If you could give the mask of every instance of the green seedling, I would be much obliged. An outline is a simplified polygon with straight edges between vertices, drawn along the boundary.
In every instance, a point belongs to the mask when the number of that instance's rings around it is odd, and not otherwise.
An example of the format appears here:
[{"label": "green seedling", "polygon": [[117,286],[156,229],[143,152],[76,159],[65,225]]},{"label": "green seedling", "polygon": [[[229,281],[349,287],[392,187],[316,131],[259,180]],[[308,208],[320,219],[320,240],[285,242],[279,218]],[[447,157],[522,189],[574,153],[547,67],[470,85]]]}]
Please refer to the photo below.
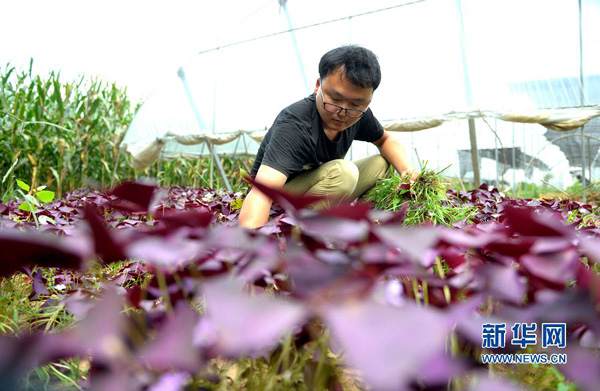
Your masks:
[{"label": "green seedling", "polygon": [[16,181],[18,188],[17,192],[22,200],[21,204],[19,206],[19,210],[29,212],[38,227],[41,224],[55,224],[55,221],[51,217],[43,215],[38,216],[39,208],[44,204],[54,201],[55,193],[46,189],[46,186],[41,186],[34,188],[18,178]]}]

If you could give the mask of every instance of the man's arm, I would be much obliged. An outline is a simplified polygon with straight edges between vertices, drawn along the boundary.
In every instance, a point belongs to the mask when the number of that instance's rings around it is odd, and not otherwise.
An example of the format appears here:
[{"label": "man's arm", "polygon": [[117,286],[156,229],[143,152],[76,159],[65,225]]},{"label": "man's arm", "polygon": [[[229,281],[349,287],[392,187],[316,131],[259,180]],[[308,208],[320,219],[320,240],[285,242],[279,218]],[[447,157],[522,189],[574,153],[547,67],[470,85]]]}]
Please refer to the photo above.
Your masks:
[{"label": "man's arm", "polygon": [[[257,228],[265,225],[268,221],[270,208],[273,201],[253,186],[244,201],[240,213],[240,226],[247,228]],[[259,168],[255,180],[260,183],[275,189],[282,189],[286,182],[287,176],[279,171],[263,164]]]},{"label": "man's arm", "polygon": [[401,143],[397,140],[388,132],[384,130],[383,136],[378,140],[373,143],[379,148],[381,154],[395,169],[398,173],[402,174],[406,172],[412,172],[412,169],[410,165],[404,148]]}]

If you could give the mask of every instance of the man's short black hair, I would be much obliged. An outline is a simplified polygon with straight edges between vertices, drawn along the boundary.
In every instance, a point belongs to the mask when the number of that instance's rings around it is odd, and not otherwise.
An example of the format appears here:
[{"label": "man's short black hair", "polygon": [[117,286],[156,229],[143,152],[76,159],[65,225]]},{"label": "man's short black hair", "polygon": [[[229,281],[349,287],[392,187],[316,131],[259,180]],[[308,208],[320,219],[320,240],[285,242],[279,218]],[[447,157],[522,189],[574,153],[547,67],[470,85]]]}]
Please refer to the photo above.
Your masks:
[{"label": "man's short black hair", "polygon": [[341,66],[343,66],[345,76],[355,85],[364,88],[371,88],[375,90],[381,82],[381,73],[379,63],[374,53],[366,48],[354,45],[348,45],[336,48],[329,51],[323,55],[319,63],[319,73],[321,80]]}]

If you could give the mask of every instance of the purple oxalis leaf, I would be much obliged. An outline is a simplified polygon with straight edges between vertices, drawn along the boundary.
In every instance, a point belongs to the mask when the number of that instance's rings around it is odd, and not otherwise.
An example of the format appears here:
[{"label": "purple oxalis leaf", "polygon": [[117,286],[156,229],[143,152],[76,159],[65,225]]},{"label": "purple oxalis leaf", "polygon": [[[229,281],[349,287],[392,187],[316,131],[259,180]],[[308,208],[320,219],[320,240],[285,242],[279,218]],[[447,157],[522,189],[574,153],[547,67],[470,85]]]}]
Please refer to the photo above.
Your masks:
[{"label": "purple oxalis leaf", "polygon": [[[338,343],[343,353],[344,361],[350,366],[358,370],[368,385],[378,390],[395,390],[404,389],[412,379],[417,378],[422,371],[426,370],[425,365],[435,363],[434,359],[444,353],[446,338],[452,328],[443,315],[431,309],[408,305],[398,308],[367,301],[362,302],[353,302],[343,305],[325,307],[322,312],[326,324],[330,327],[334,341]],[[445,369],[440,369],[439,373],[445,373]]]},{"label": "purple oxalis leaf", "polygon": [[259,245],[255,251],[255,256],[247,262],[239,265],[238,276],[243,280],[249,283],[252,283],[269,271],[275,270],[281,267],[280,250],[276,241],[258,240],[257,241]]},{"label": "purple oxalis leaf", "polygon": [[285,209],[289,213],[293,213],[298,210],[303,209],[325,198],[321,196],[309,195],[294,195],[281,190],[276,190],[249,177],[244,178],[254,187]]},{"label": "purple oxalis leaf", "polygon": [[124,303],[124,298],[118,294],[115,287],[109,286],[104,291],[100,297],[89,310],[83,319],[72,329],[67,332],[74,342],[80,346],[94,358],[108,361],[122,359],[126,359],[126,348],[123,336],[126,325],[124,316],[121,313]]},{"label": "purple oxalis leaf", "polygon": [[471,378],[470,385],[467,391],[520,391],[524,389],[521,386],[510,381],[506,379],[497,378],[493,378],[486,375],[482,374],[479,376]]},{"label": "purple oxalis leaf", "polygon": [[84,294],[81,290],[77,290],[73,292],[68,294],[62,301],[66,308],[68,312],[72,314],[76,320],[80,321],[84,319],[87,315],[90,310],[94,307],[94,302],[90,299],[89,295]]},{"label": "purple oxalis leaf", "polygon": [[329,217],[318,215],[299,219],[299,225],[303,233],[317,239],[328,241],[347,243],[361,241],[367,238],[369,231],[369,223],[366,221],[357,221],[349,219]]},{"label": "purple oxalis leaf", "polygon": [[387,225],[373,228],[374,233],[387,245],[395,248],[399,248],[413,260],[426,267],[430,266],[428,261],[430,257],[426,257],[427,250],[431,248],[437,243],[440,236],[439,230],[434,227],[412,227],[408,228],[404,226],[396,225]]},{"label": "purple oxalis leaf", "polygon": [[190,375],[186,373],[182,372],[166,373],[154,384],[149,388],[149,391],[183,391],[185,386],[191,379]]},{"label": "purple oxalis leaf", "polygon": [[456,229],[442,229],[440,235],[440,240],[452,246],[455,246],[461,248],[480,248],[497,239],[506,236],[498,233],[483,232],[479,232],[475,234]]},{"label": "purple oxalis leaf", "polygon": [[582,264],[579,264],[576,279],[579,288],[585,291],[588,291],[593,302],[600,304],[600,276]]},{"label": "purple oxalis leaf", "polygon": [[530,250],[531,254],[555,253],[556,252],[565,251],[574,247],[572,239],[564,239],[552,237],[550,238],[545,237],[536,238]]},{"label": "purple oxalis leaf", "polygon": [[368,220],[369,213],[371,209],[371,204],[363,202],[357,202],[353,204],[343,204],[334,206],[330,208],[319,211],[319,215],[329,217],[360,221],[361,220]]},{"label": "purple oxalis leaf", "polygon": [[582,238],[579,246],[581,250],[591,261],[596,263],[600,263],[600,238]]},{"label": "purple oxalis leaf", "polygon": [[26,266],[60,267],[71,269],[77,269],[81,267],[85,256],[78,248],[73,246],[68,242],[52,235],[33,232],[23,232],[15,230],[0,230],[0,248],[4,249],[0,257],[0,277],[9,276],[15,272]]},{"label": "purple oxalis leaf", "polygon": [[313,253],[298,245],[290,245],[285,253],[286,273],[289,277],[291,284],[290,290],[294,296],[302,298],[306,300],[321,300],[330,299],[326,293],[331,291],[338,287],[336,294],[338,296],[353,296],[364,293],[364,282],[368,285],[373,281],[361,279],[354,275],[352,267],[348,264],[332,263],[328,263],[318,259]]},{"label": "purple oxalis leaf", "polygon": [[[286,333],[290,333],[304,322],[307,316],[307,310],[301,305],[281,298],[258,294],[250,295],[244,291],[240,282],[227,277],[206,282],[204,286],[204,292],[206,299],[206,306],[207,318],[218,335],[215,350],[226,357],[237,357],[247,355],[260,355],[276,345]],[[201,334],[198,338],[202,338]]]},{"label": "purple oxalis leaf", "polygon": [[375,263],[397,264],[401,261],[403,261],[402,257],[398,255],[400,251],[396,249],[391,249],[386,245],[380,242],[373,243],[369,243],[364,245],[360,248],[360,255],[359,257],[361,261],[367,264],[371,263]]},{"label": "purple oxalis leaf", "polygon": [[[493,323],[507,323],[507,319],[512,319],[509,317],[501,317],[494,315],[483,315],[476,313],[469,316],[454,317],[457,321],[456,331],[459,336],[477,347],[481,346],[482,342],[482,332],[484,324]],[[512,332],[510,328],[506,328],[506,337],[508,341],[512,336]],[[499,348],[503,351],[508,350],[515,347],[507,343],[504,349]],[[452,309],[450,313],[454,313],[454,309]]]},{"label": "purple oxalis leaf", "polygon": [[237,249],[245,251],[254,251],[264,244],[264,238],[260,236],[253,236],[245,229],[238,226],[229,227],[218,225],[211,229],[204,240],[205,246],[217,249]]},{"label": "purple oxalis leaf", "polygon": [[110,231],[104,222],[96,212],[95,208],[88,204],[85,207],[85,217],[89,224],[94,240],[94,246],[96,254],[106,263],[111,263],[125,260],[127,257],[124,243],[119,240],[114,233]]},{"label": "purple oxalis leaf", "polygon": [[448,247],[440,250],[439,254],[442,258],[448,265],[451,269],[455,269],[464,264],[467,259],[465,250],[459,250],[454,247]]},{"label": "purple oxalis leaf", "polygon": [[196,327],[199,317],[196,312],[187,305],[180,304],[172,315],[168,318],[166,323],[159,332],[156,338],[144,347],[143,351],[139,355],[142,362],[154,369],[163,371],[168,370],[181,370],[193,373],[198,370],[201,364],[199,349],[193,345],[194,331]]},{"label": "purple oxalis leaf", "polygon": [[514,267],[499,265],[488,263],[476,267],[475,272],[476,277],[481,279],[483,286],[483,290],[487,292],[497,299],[504,300],[516,304],[522,303],[525,297],[526,287],[525,278],[519,275]]},{"label": "purple oxalis leaf", "polygon": [[512,233],[524,236],[543,236],[566,237],[571,236],[574,232],[573,228],[568,226],[563,223],[561,218],[558,214],[545,211],[539,211],[534,208],[528,207],[507,206],[504,210],[503,214],[504,218],[504,222],[509,228]]},{"label": "purple oxalis leaf", "polygon": [[123,182],[110,191],[111,194],[118,198],[109,202],[113,208],[130,212],[148,212],[151,208],[155,198],[158,188],[154,185],[145,184],[136,182]]},{"label": "purple oxalis leaf", "polygon": [[165,269],[174,269],[179,268],[193,261],[206,252],[204,244],[200,241],[195,239],[191,239],[175,235],[168,237],[159,237],[153,236],[147,237],[137,240],[128,246],[127,251],[127,258],[132,259],[136,259],[157,267]]},{"label": "purple oxalis leaf", "polygon": [[521,257],[521,263],[527,271],[537,277],[550,282],[562,285],[575,278],[578,264],[580,262],[578,253],[573,249],[556,253],[540,255],[525,255]]},{"label": "purple oxalis leaf", "polygon": [[29,371],[37,367],[45,365],[51,362],[83,354],[84,353],[63,334],[46,334],[39,333],[35,334],[24,334],[17,336],[0,335],[0,390],[19,390],[23,389],[23,379]]},{"label": "purple oxalis leaf", "polygon": [[29,298],[31,300],[36,300],[40,298],[40,296],[45,296],[50,294],[46,286],[46,283],[41,271],[37,268],[34,272],[30,273],[29,269],[27,272],[30,276],[32,280],[32,292]]},{"label": "purple oxalis leaf", "polygon": [[548,322],[567,323],[567,325],[584,324],[600,335],[600,319],[597,314],[593,300],[589,293],[580,289],[570,289],[563,292],[548,292],[550,295],[543,295],[539,291],[536,300],[538,301],[526,307],[516,307],[506,306],[498,308],[496,312],[497,316],[516,322]]},{"label": "purple oxalis leaf", "polygon": [[514,238],[508,237],[504,237],[500,238],[496,238],[481,248],[485,251],[510,257],[518,257],[525,254],[528,254],[535,242],[535,238],[521,237]]},{"label": "purple oxalis leaf", "polygon": [[117,367],[105,372],[93,374],[90,379],[90,386],[85,388],[94,391],[112,391],[117,390],[138,391],[146,390],[142,381],[131,373],[127,371],[127,368],[123,367]]},{"label": "purple oxalis leaf", "polygon": [[387,224],[402,224],[404,221],[408,212],[409,204],[408,200],[401,205],[398,211],[392,212],[385,210],[375,209],[369,210],[369,219],[373,222],[379,223],[384,225]]},{"label": "purple oxalis leaf", "polygon": [[561,366],[561,370],[569,380],[571,380],[576,383],[579,389],[586,391],[594,391],[598,389],[598,385],[600,385],[600,358],[596,352],[578,347],[572,347],[567,350],[568,361],[565,365]]},{"label": "purple oxalis leaf", "polygon": [[161,212],[159,208],[155,214],[155,218],[159,219],[164,225],[170,228],[190,227],[193,228],[205,228],[209,226],[213,218],[213,214],[205,207],[200,207],[189,210],[173,212],[174,211],[166,212]]},{"label": "purple oxalis leaf", "polygon": [[434,386],[446,388],[450,379],[463,375],[467,372],[468,368],[465,362],[453,358],[444,352],[439,352],[438,354],[431,357],[422,365],[423,370],[421,372],[415,380],[420,384],[424,384],[433,388]]}]

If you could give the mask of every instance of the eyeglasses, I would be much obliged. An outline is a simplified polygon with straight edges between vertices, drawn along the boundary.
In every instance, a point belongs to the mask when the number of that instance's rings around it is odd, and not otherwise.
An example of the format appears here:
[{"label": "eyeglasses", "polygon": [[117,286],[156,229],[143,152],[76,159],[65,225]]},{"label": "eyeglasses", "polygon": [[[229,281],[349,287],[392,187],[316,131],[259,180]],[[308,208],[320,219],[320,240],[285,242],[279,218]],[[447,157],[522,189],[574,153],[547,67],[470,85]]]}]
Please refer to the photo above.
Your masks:
[{"label": "eyeglasses", "polygon": [[330,113],[335,113],[340,114],[343,112],[345,116],[347,116],[350,118],[359,118],[366,112],[359,110],[355,109],[347,108],[331,103],[326,102],[323,93],[322,88],[319,88],[319,91],[321,94],[323,105],[324,110]]}]

